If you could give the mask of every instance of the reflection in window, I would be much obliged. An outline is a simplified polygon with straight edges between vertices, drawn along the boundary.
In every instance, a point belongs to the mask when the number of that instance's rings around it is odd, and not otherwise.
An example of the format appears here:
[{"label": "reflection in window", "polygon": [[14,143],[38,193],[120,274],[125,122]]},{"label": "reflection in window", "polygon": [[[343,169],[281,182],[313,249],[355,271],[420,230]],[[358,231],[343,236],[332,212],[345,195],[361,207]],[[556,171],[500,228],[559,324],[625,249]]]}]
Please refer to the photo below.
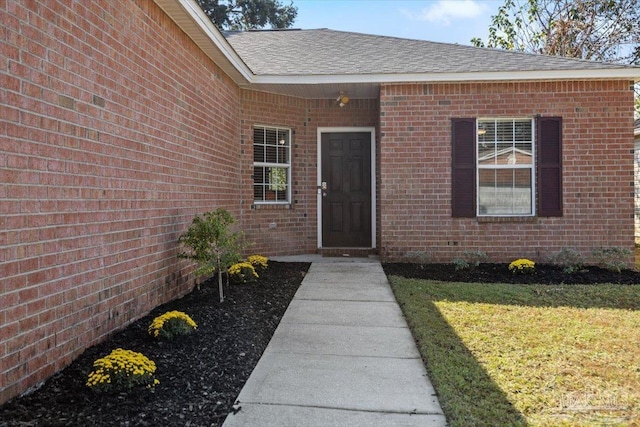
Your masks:
[{"label": "reflection in window", "polygon": [[529,119],[496,119],[486,120],[482,119],[477,121],[478,207],[478,215],[534,215],[533,197],[534,191],[533,121]]},{"label": "reflection in window", "polygon": [[290,185],[291,173],[290,163],[291,149],[291,131],[287,129],[271,127],[255,126],[254,131],[254,170],[253,174],[254,190],[254,200],[259,203],[290,203],[291,191]]}]

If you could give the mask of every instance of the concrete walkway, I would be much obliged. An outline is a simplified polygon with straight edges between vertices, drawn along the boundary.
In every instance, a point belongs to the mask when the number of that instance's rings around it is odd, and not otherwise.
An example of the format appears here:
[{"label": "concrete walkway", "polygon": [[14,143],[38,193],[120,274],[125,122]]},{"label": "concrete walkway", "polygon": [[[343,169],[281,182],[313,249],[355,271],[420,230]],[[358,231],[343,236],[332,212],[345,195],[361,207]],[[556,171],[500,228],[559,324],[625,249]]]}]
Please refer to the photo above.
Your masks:
[{"label": "concrete walkway", "polygon": [[315,258],[309,270],[264,353],[238,397],[239,412],[228,416],[223,427],[254,426],[266,427],[389,426],[446,426],[446,421],[410,332],[379,262],[371,259]]}]

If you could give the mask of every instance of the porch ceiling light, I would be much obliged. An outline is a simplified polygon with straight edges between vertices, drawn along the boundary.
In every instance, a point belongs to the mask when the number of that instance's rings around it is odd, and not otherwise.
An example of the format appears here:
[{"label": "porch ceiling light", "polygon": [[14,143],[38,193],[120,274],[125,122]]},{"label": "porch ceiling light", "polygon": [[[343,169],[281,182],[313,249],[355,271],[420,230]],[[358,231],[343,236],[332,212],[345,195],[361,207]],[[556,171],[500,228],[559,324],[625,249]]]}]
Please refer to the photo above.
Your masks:
[{"label": "porch ceiling light", "polygon": [[350,100],[349,97],[344,94],[344,92],[340,91],[338,98],[337,97],[336,101],[340,107],[344,107],[349,101]]}]

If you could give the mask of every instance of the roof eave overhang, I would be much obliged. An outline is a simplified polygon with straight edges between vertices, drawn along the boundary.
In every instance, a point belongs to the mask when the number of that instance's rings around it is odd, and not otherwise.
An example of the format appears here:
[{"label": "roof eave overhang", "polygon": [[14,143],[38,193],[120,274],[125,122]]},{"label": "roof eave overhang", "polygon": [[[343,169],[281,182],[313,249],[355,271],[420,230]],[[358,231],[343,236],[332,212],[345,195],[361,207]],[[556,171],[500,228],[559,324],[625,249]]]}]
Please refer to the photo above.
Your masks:
[{"label": "roof eave overhang", "polygon": [[420,73],[392,74],[365,74],[321,75],[256,75],[251,79],[251,83],[260,84],[325,84],[348,83],[390,83],[450,82],[489,81],[515,81],[582,80],[586,79],[593,80],[627,80],[636,82],[640,81],[640,69],[627,68],[609,69],[591,69],[593,70],[565,70],[531,71],[487,72]]},{"label": "roof eave overhang", "polygon": [[157,5],[169,16],[202,51],[241,87],[249,87],[254,84],[264,88],[270,85],[300,85],[363,84],[374,85],[399,83],[493,81],[582,80],[584,79],[640,81],[640,68],[614,68],[608,67],[599,69],[581,70],[515,71],[493,72],[406,73],[394,74],[379,73],[375,74],[289,75],[256,75],[206,15],[194,0],[154,0]]},{"label": "roof eave overhang", "polygon": [[203,52],[240,86],[246,85],[253,79],[253,73],[241,58],[194,0],[154,0],[157,5],[168,15]]}]

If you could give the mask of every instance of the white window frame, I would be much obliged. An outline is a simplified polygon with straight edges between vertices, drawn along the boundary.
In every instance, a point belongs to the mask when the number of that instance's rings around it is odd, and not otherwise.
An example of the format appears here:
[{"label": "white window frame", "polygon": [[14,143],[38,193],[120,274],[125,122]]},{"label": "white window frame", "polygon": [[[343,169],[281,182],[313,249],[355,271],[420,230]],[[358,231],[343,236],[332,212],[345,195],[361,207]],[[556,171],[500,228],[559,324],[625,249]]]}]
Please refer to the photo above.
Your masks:
[{"label": "white window frame", "polygon": [[[476,215],[479,217],[532,217],[536,215],[536,150],[535,119],[531,117],[485,117],[476,119],[476,142],[475,146],[476,154]],[[531,171],[531,198],[530,202],[531,206],[531,212],[527,213],[491,213],[481,212],[480,197],[480,170],[499,170],[506,170],[525,169]],[[480,165],[480,129],[482,123],[492,122],[496,124],[499,122],[511,122],[522,121],[525,120],[530,121],[531,125],[531,164],[485,165]],[[498,141],[501,143],[509,143],[516,144],[523,141],[515,141],[515,131],[513,141]]]},{"label": "white window frame", "polygon": [[[256,129],[261,129],[266,132],[268,130],[275,131],[277,136],[280,133],[286,133],[286,138],[285,143],[287,150],[286,156],[288,163],[258,162],[254,160],[253,164],[254,174],[256,167],[273,168],[281,168],[286,169],[286,181],[288,184],[286,190],[286,200],[261,200],[255,198],[255,180],[253,180],[254,204],[259,205],[273,204],[286,205],[290,205],[292,198],[292,164],[292,132],[290,128],[270,125],[255,124],[252,128],[252,140],[254,138]],[[255,150],[256,142],[254,139],[252,148]],[[261,145],[267,146],[266,139]],[[268,183],[263,183],[260,185],[268,186]]]}]

